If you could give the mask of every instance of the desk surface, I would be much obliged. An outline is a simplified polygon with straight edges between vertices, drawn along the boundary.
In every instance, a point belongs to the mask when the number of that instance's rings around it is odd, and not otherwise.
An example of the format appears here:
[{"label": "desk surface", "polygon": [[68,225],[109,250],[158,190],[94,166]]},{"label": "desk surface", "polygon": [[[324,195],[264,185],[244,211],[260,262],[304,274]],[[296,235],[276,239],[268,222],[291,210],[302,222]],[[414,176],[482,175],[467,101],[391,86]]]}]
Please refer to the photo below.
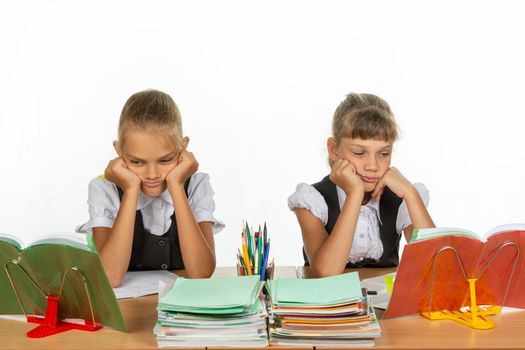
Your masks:
[{"label": "desk surface", "polygon": [[[430,321],[417,316],[406,317],[381,321],[383,335],[376,340],[376,347],[383,349],[450,349],[473,348],[496,349],[525,349],[525,310],[495,316],[491,318],[496,324],[494,329],[486,331],[473,330],[451,321]],[[120,305],[130,333],[123,333],[107,328],[94,332],[71,331],[40,339],[29,339],[24,334],[36,325],[0,318],[0,349],[156,349],[157,345],[152,330],[157,316],[156,312],[157,296],[153,295],[139,298],[119,300]],[[297,277],[310,276],[309,268],[278,267],[275,277]],[[383,274],[392,271],[382,269],[359,269],[362,278]],[[234,267],[219,267],[214,275],[231,275],[236,273]]]}]

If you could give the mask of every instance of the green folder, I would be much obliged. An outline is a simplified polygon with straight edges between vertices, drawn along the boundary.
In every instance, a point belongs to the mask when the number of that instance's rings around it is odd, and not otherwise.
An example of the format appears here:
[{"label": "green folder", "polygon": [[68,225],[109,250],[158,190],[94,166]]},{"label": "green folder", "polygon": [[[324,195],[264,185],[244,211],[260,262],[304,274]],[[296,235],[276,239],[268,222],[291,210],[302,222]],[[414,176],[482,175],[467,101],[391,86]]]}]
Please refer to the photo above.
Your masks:
[{"label": "green folder", "polygon": [[259,280],[259,276],[255,275],[252,276],[217,277],[204,279],[190,279],[179,277],[172,288],[159,302],[159,310],[168,311],[215,314],[236,313],[243,312],[252,310],[256,307],[255,302],[262,288],[262,284]]},{"label": "green folder", "polygon": [[362,292],[358,272],[352,272],[335,276],[323,278],[301,279],[280,279],[267,281],[266,288],[271,298],[274,305],[295,305],[299,306],[310,305],[335,305],[348,302],[357,301],[362,298]]}]

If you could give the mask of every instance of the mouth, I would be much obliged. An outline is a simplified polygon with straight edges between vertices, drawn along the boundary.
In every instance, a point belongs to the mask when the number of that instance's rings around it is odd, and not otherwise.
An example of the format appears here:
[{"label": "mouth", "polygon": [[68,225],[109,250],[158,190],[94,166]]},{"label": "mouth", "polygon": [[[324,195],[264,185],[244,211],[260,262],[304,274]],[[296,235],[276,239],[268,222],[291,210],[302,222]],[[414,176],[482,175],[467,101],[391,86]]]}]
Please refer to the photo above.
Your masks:
[{"label": "mouth", "polygon": [[143,186],[147,188],[156,188],[162,185],[162,181],[157,181],[155,182],[143,182]]},{"label": "mouth", "polygon": [[368,183],[373,183],[377,182],[377,177],[369,177],[361,175],[359,175],[359,176],[363,182]]}]

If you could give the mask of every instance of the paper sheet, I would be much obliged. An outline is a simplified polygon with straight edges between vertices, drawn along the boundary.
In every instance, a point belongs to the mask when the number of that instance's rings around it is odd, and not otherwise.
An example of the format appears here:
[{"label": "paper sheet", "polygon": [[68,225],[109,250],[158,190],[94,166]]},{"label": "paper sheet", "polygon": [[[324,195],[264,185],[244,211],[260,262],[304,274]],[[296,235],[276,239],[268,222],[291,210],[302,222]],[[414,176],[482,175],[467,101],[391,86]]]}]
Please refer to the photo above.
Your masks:
[{"label": "paper sheet", "polygon": [[156,271],[135,271],[127,272],[121,286],[117,288],[113,288],[117,299],[129,298],[152,294],[157,294],[159,291],[159,281],[164,281],[172,284],[178,276],[166,270],[158,270]]}]

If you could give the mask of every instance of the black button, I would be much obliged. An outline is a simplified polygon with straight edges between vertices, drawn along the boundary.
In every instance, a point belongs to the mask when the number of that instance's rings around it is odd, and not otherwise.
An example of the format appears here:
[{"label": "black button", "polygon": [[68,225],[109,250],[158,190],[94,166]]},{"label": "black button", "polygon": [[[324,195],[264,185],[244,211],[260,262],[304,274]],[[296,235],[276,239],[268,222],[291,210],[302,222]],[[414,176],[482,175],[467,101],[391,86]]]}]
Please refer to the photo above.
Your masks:
[{"label": "black button", "polygon": [[166,264],[162,264],[161,267],[164,271],[165,270],[168,268],[168,265]]},{"label": "black button", "polygon": [[159,240],[158,243],[159,246],[162,247],[167,243],[163,240]]}]

